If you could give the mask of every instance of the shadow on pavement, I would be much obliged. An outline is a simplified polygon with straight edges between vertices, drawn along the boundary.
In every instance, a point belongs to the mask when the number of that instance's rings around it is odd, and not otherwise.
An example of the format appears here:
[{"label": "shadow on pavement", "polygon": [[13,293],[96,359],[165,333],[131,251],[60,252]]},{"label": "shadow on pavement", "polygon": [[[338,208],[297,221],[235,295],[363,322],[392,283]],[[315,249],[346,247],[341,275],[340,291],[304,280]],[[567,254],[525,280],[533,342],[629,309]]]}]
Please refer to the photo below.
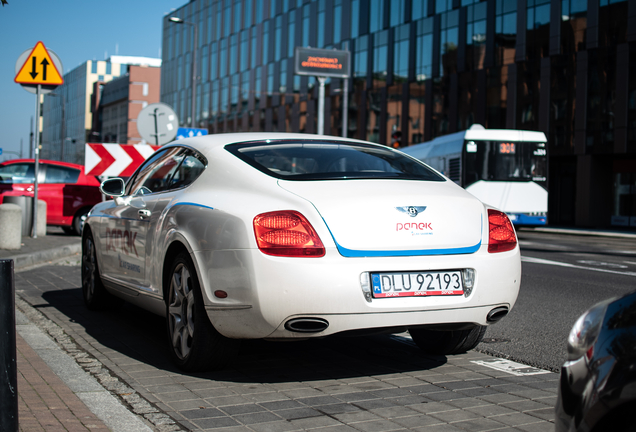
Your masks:
[{"label": "shadow on pavement", "polygon": [[[388,335],[349,337],[332,336],[327,338],[288,342],[272,342],[260,340],[247,340],[242,343],[239,355],[234,364],[223,371],[191,374],[198,377],[241,383],[275,383],[340,379],[364,377],[433,369],[446,363],[446,356],[426,356],[415,346]],[[163,370],[185,375],[170,362],[164,318],[154,315],[128,303],[115,310],[99,312],[88,311],[84,306],[80,288],[68,287],[64,289],[47,289],[39,294],[46,303],[34,304],[32,296],[28,301],[46,315],[58,315],[59,319],[79,325],[78,333],[84,331],[98,342],[97,349],[116,363],[119,358],[123,364],[133,359]]]}]

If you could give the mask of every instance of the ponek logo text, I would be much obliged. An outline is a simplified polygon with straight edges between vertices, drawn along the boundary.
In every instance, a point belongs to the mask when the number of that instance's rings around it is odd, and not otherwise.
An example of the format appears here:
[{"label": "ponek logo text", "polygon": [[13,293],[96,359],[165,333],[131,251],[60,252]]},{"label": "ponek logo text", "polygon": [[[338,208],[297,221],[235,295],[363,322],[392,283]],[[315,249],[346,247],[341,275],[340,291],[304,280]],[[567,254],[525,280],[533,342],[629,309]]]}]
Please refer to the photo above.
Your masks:
[{"label": "ponek logo text", "polygon": [[396,226],[396,231],[407,230],[405,231],[417,230],[424,231],[428,230],[432,231],[433,229],[431,223],[429,222],[423,223],[425,222],[421,222],[419,223],[397,223]]}]

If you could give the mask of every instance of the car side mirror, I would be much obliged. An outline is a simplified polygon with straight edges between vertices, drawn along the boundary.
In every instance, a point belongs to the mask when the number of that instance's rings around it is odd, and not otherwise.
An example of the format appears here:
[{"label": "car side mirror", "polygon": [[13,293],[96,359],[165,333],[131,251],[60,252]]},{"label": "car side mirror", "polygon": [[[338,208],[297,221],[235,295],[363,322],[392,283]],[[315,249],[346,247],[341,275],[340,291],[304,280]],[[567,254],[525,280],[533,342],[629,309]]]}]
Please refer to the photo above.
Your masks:
[{"label": "car side mirror", "polygon": [[125,184],[123,179],[119,178],[112,178],[103,181],[100,186],[100,191],[105,195],[111,197],[120,197],[124,195],[125,191]]}]

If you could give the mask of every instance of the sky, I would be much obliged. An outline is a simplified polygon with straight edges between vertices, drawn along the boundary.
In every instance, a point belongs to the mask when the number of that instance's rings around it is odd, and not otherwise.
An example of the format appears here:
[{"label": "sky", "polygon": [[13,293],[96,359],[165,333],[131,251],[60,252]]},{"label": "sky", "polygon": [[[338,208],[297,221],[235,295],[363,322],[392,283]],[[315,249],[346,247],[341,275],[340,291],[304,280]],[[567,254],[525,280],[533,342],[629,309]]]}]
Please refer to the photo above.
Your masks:
[{"label": "sky", "polygon": [[23,156],[29,157],[29,137],[31,129],[31,120],[35,115],[35,95],[24,90],[21,85],[14,82],[16,61],[23,52],[34,47],[41,40],[46,48],[55,52],[63,63],[63,74],[67,73],[88,60],[104,60],[112,55],[137,56],[161,58],[162,17],[186,4],[187,0],[8,0],[8,4],[0,7],[0,146],[2,150],[1,161],[19,157],[8,152],[20,152],[21,140]]}]

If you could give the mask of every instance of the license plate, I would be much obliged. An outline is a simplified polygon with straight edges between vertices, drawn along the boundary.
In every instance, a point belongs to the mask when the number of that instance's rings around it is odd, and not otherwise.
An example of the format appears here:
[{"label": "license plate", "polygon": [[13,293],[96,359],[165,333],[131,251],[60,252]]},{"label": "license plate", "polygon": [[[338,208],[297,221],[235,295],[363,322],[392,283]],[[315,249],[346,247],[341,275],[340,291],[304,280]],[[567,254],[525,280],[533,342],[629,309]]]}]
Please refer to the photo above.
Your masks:
[{"label": "license plate", "polygon": [[371,273],[371,279],[374,298],[425,296],[458,295],[464,295],[462,275],[460,271],[442,271],[440,272],[401,272],[391,273],[387,272],[377,273]]}]

